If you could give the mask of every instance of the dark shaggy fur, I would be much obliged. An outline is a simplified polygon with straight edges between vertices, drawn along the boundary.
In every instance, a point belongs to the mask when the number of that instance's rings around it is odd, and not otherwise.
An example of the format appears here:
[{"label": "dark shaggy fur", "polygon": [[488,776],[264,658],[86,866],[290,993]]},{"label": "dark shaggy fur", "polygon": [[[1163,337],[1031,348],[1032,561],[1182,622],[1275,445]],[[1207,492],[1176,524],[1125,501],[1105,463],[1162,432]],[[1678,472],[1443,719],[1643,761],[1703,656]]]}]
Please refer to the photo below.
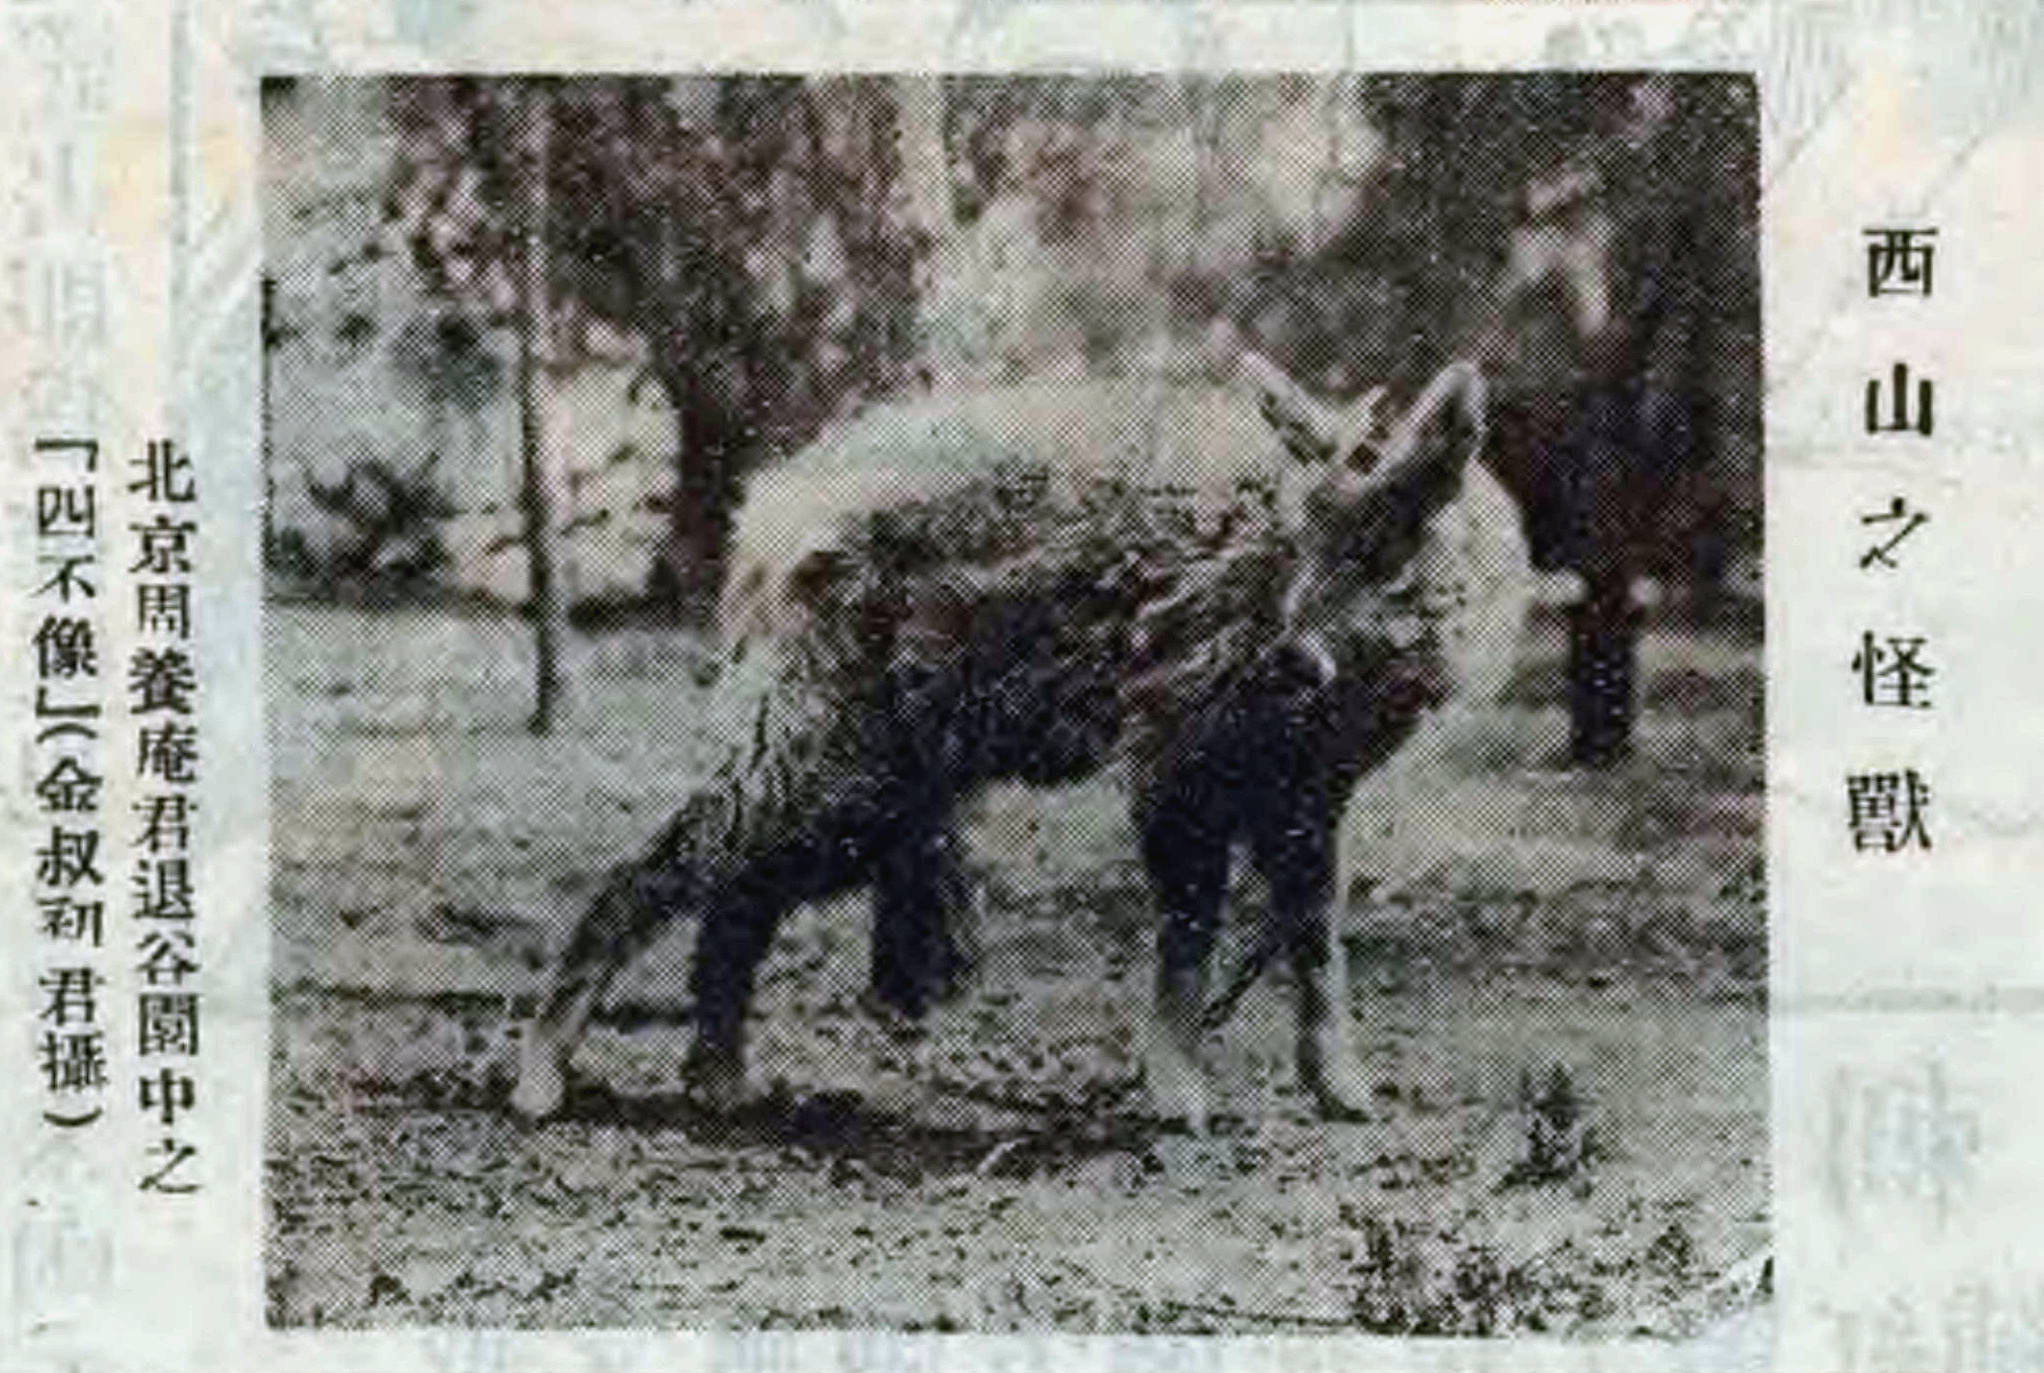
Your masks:
[{"label": "dark shaggy fur", "polygon": [[1346,1048],[1341,967],[1329,915],[1340,880],[1340,820],[1359,779],[1403,748],[1424,719],[1454,696],[1493,689],[1527,579],[1518,519],[1491,478],[1465,461],[1479,444],[1474,374],[1447,373],[1372,468],[1310,466],[1288,452],[1245,395],[1105,385],[986,394],[880,410],[797,458],[757,485],[742,516],[722,623],[730,648],[713,700],[727,753],[644,856],[618,870],[574,933],[527,1039],[517,1106],[535,1116],[558,1107],[564,1063],[606,983],[670,917],[693,913],[702,923],[693,977],[695,1081],[714,1099],[741,1091],[743,1026],[755,971],[781,918],[796,904],[862,885],[874,890],[873,994],[916,1016],[963,972],[949,917],[966,895],[954,818],[964,798],[997,778],[1049,785],[1094,773],[1120,752],[1131,761],[1134,816],[1160,908],[1157,1044],[1151,1055],[1152,1090],[1165,1112],[1199,1121],[1205,1109],[1193,1064],[1210,950],[1234,845],[1242,841],[1271,886],[1274,947],[1289,955],[1298,985],[1301,1076],[1329,1111],[1359,1110],[1365,1092]]}]

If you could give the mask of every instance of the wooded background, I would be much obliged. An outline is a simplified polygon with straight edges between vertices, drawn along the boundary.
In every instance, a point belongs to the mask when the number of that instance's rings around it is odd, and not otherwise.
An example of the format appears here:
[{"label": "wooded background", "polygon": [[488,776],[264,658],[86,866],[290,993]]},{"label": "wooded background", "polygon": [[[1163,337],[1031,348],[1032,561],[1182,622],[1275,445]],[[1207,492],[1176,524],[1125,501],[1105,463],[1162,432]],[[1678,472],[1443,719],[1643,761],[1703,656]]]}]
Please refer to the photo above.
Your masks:
[{"label": "wooded background", "polygon": [[[266,556],[276,594],[382,600],[482,597],[513,605],[699,617],[715,596],[727,523],[751,474],[872,400],[936,388],[1114,375],[1198,375],[1205,330],[1225,316],[1313,388],[1339,399],[1377,380],[1413,384],[1459,346],[1530,202],[1587,167],[1625,208],[1610,270],[1621,311],[1677,275],[1688,344],[1709,340],[1681,384],[1708,398],[1665,512],[1663,575],[1721,577],[1728,563],[1758,555],[1760,482],[1755,102],[1743,78],[1543,75],[1519,77],[739,77],[270,80],[264,87]],[[1565,405],[1577,378],[1534,320],[1505,352],[1502,403],[1533,414]],[[1644,153],[1628,143],[1645,90],[1666,108],[1664,131]],[[1534,444],[1515,458],[1536,486],[1554,457]],[[1704,225],[1678,243],[1648,224]]]}]

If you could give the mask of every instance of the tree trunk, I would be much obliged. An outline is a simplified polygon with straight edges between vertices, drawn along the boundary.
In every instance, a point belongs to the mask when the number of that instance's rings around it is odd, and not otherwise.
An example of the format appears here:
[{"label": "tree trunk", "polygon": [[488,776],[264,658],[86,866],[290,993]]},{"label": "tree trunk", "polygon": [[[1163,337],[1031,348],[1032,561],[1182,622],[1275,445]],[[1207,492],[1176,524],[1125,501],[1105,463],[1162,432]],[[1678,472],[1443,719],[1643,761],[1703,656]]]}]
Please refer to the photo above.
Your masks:
[{"label": "tree trunk", "polygon": [[536,669],[534,708],[527,725],[533,734],[550,731],[563,692],[559,656],[565,615],[558,581],[556,512],[560,506],[560,475],[543,431],[540,372],[549,324],[547,235],[552,93],[543,80],[526,84],[519,103],[523,187],[517,392],[519,411],[523,529],[529,576],[528,608],[534,622]]},{"label": "tree trunk", "polygon": [[[894,77],[890,81],[900,165],[898,198],[909,239],[915,243],[915,261],[908,284],[911,312],[918,311],[935,287],[938,248],[954,234],[956,217],[947,135],[944,78],[927,74]],[[924,380],[938,381],[939,351],[931,349],[919,321],[912,324],[916,341],[913,358],[888,357],[882,367],[892,383],[921,369]],[[883,320],[890,309],[900,309],[900,299],[888,300],[882,282],[861,282],[856,289],[869,298],[861,306]]]},{"label": "tree trunk", "polygon": [[717,394],[716,378],[699,375],[699,362],[683,360],[663,364],[656,373],[675,419],[678,460],[677,483],[671,510],[668,563],[674,579],[678,613],[685,624],[699,628],[710,624],[721,588],[732,513],[739,495],[741,429],[727,402]]},{"label": "tree trunk", "polygon": [[275,335],[275,279],[265,272],[260,281],[260,457],[264,491],[260,529],[262,572],[266,591],[277,572],[280,562],[275,529],[274,413],[273,400],[274,378],[273,355],[277,342]]},{"label": "tree trunk", "polygon": [[934,243],[949,231],[953,217],[950,169],[944,134],[944,98],[941,76],[924,75],[893,77],[893,92],[897,110],[902,174],[912,227],[927,235]]}]

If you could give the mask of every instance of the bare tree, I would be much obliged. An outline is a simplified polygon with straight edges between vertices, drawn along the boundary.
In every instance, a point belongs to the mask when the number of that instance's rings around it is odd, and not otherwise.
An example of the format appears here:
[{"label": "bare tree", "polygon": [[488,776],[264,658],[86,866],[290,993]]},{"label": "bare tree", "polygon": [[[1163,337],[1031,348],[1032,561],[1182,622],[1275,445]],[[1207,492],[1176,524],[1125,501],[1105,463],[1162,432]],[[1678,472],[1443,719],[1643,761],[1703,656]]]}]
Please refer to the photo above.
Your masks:
[{"label": "bare tree", "polygon": [[894,77],[893,93],[898,115],[898,136],[904,188],[909,209],[907,228],[936,240],[951,231],[954,216],[949,157],[945,137],[946,114],[942,79],[932,75]]},{"label": "bare tree", "polygon": [[[900,388],[914,375],[916,268],[928,240],[901,224],[899,121],[888,79],[687,76],[670,78],[587,77],[548,82],[545,246],[539,277],[549,291],[556,367],[571,366],[594,324],[634,340],[675,424],[677,472],[662,563],[676,607],[699,620],[715,605],[729,520],[747,474],[763,460],[799,447],[850,404]],[[527,81],[403,77],[389,86],[401,150],[391,181],[388,212],[430,289],[495,309],[521,289],[527,140],[519,134]]]},{"label": "bare tree", "polygon": [[565,616],[559,586],[555,511],[560,508],[560,471],[545,437],[540,389],[549,327],[548,223],[552,92],[548,81],[532,80],[522,94],[520,223],[517,387],[521,468],[521,503],[529,579],[529,609],[535,632],[535,699],[527,727],[537,735],[550,731],[561,697],[560,644]]}]

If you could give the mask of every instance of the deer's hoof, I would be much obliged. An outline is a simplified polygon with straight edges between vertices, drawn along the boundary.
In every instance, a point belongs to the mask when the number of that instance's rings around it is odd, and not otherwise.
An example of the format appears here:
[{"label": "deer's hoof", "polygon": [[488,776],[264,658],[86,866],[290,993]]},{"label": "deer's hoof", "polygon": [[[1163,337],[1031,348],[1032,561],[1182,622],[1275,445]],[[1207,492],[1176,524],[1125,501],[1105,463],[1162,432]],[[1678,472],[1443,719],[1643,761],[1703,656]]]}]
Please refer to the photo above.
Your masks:
[{"label": "deer's hoof", "polygon": [[566,1096],[566,1074],[558,1056],[549,1053],[527,1052],[522,1059],[519,1079],[510,1097],[510,1107],[517,1116],[529,1123],[538,1123],[550,1118],[559,1112]]},{"label": "deer's hoof", "polygon": [[1352,1053],[1345,1048],[1330,1050],[1307,1046],[1301,1050],[1299,1062],[1301,1080],[1324,1119],[1353,1121],[1368,1119],[1374,1093],[1373,1084]]}]

